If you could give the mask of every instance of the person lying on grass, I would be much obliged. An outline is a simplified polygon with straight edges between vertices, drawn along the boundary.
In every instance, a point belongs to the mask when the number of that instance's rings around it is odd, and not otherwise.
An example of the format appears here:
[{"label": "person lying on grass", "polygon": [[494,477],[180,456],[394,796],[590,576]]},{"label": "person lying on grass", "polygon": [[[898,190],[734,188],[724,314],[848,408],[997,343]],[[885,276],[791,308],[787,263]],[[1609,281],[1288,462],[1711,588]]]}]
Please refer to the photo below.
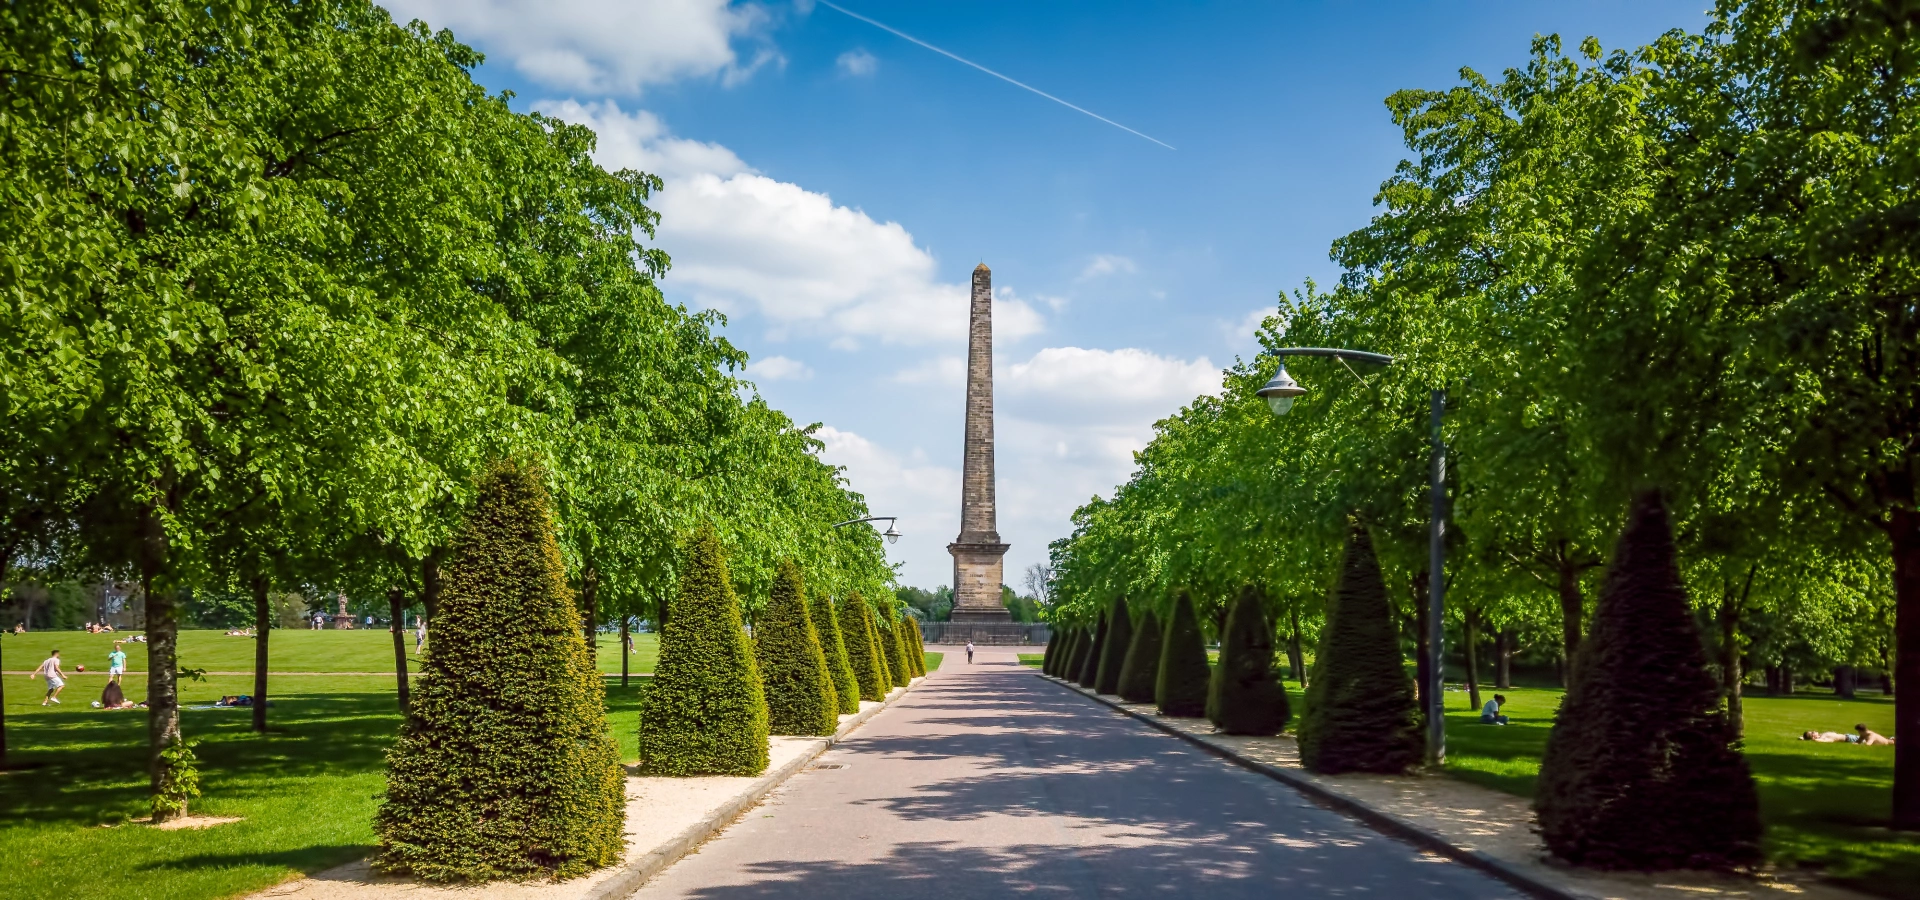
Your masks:
[{"label": "person lying on grass", "polygon": [[1856,734],[1848,734],[1836,732],[1821,732],[1810,730],[1803,733],[1800,739],[1809,741],[1825,743],[1846,743],[1872,746],[1895,744],[1894,740],[1876,733],[1863,724],[1857,724],[1855,728]]}]

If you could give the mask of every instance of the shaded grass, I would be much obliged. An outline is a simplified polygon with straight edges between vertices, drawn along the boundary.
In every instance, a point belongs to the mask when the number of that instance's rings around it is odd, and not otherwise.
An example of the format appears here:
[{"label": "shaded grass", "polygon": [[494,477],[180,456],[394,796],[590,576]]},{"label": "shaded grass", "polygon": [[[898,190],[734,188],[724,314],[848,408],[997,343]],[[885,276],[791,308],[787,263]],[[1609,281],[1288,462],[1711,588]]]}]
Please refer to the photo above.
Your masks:
[{"label": "shaded grass", "polygon": [[[1884,734],[1892,730],[1893,703],[1883,698],[1842,700],[1829,695],[1802,694],[1789,697],[1745,697],[1745,752],[1758,783],[1768,861],[1782,867],[1818,867],[1836,881],[1883,896],[1920,900],[1920,835],[1893,832],[1884,827],[1891,814],[1893,748],[1805,742],[1797,738],[1804,730],[1848,731],[1858,722]],[[1448,774],[1523,797],[1532,797],[1547,736],[1562,694],[1561,690],[1517,688],[1505,691],[1511,726],[1480,726],[1477,712],[1456,708],[1448,713]],[[1448,697],[1457,706],[1465,700],[1457,694]]]},{"label": "shaded grass", "polygon": [[[391,673],[395,671],[391,632],[377,628],[373,630],[331,630],[275,629],[269,638],[269,671],[302,672],[366,672]],[[89,675],[106,672],[112,642],[130,637],[134,633],[95,634],[73,631],[44,631],[2,637],[6,671],[24,672],[33,669],[55,648],[61,650],[64,668],[71,673],[79,663],[87,666]],[[179,633],[178,658],[182,667],[212,671],[252,671],[255,647],[253,638],[228,636],[219,631],[190,630]],[[653,634],[637,634],[629,671],[640,673],[652,672],[657,657],[658,637]],[[601,672],[615,674],[620,671],[618,634],[600,634],[596,643],[596,661]],[[128,656],[129,672],[143,672],[146,667],[146,644],[127,643],[123,648]],[[404,637],[412,671],[419,671],[412,633]],[[9,693],[19,690],[16,682]]]},{"label": "shaded grass", "polygon": [[[182,710],[182,731],[199,743],[204,795],[192,808],[194,814],[243,817],[243,821],[204,830],[158,831],[127,822],[147,813],[146,711],[107,712],[87,707],[99,684],[56,708],[38,707],[39,695],[15,691],[7,703],[9,755],[15,769],[0,775],[0,894],[12,898],[112,896],[211,898],[245,893],[362,857],[372,849],[371,817],[385,786],[385,753],[401,723],[392,677],[278,676],[267,735],[253,734],[249,709]],[[610,723],[626,760],[636,756],[639,704],[650,679],[637,679],[625,689],[607,678]],[[224,694],[249,692],[252,679],[240,675],[183,682],[182,706],[204,705]],[[138,700],[144,679],[129,678],[127,688]]]}]

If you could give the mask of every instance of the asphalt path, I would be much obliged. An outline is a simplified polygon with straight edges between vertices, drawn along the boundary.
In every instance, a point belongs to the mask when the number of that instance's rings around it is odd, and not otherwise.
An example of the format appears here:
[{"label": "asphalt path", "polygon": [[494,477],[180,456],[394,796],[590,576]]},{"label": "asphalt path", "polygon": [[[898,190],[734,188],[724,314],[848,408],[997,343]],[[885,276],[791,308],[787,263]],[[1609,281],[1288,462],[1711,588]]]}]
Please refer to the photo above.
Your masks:
[{"label": "asphalt path", "polygon": [[970,667],[961,653],[947,653],[942,668],[716,838],[645,885],[635,898],[902,900],[909,898],[1003,898],[1013,894],[1047,898],[1203,897],[1212,900],[1285,897],[1508,898],[1517,892],[1483,874],[1380,834],[1257,773],[1242,769],[1034,675],[1006,652],[983,649]]}]

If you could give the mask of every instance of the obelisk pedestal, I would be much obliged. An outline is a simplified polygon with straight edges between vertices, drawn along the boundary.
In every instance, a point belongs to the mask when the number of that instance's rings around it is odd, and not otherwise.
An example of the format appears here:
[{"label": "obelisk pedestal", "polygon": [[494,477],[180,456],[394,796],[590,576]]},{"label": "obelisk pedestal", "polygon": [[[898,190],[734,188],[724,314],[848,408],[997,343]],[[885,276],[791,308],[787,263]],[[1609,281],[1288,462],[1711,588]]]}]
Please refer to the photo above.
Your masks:
[{"label": "obelisk pedestal", "polygon": [[955,603],[950,619],[957,625],[1011,625],[1011,613],[1002,603],[1003,557],[1010,546],[1001,542],[996,528],[992,360],[992,302],[990,269],[982,263],[973,271],[971,300],[964,443],[961,524],[959,536],[947,547],[954,560],[953,586]]}]

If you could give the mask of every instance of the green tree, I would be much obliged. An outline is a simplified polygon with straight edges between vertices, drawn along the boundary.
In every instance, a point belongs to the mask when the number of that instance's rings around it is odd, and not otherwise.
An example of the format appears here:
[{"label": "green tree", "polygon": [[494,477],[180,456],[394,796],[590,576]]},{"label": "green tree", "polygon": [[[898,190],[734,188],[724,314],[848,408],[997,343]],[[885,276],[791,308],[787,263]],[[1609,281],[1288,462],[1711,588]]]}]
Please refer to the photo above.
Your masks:
[{"label": "green tree", "polygon": [[702,527],[686,548],[673,614],[663,629],[655,673],[640,716],[640,757],[647,772],[662,775],[760,775],[769,762],[767,702],[742,620],[726,558],[714,530]]},{"label": "green tree", "polygon": [[1175,593],[1173,607],[1163,633],[1155,683],[1154,700],[1160,712],[1165,715],[1190,717],[1204,715],[1211,672],[1204,640],[1194,613],[1192,599],[1186,590]]},{"label": "green tree", "polygon": [[1115,598],[1108,615],[1109,632],[1106,637],[1093,688],[1099,693],[1112,694],[1118,693],[1118,684],[1125,657],[1133,642],[1133,627],[1125,598]]},{"label": "green tree", "polygon": [[885,669],[875,635],[872,609],[860,595],[854,594],[846,597],[840,604],[839,623],[845,641],[853,672],[859,687],[859,699],[867,701],[879,701],[884,699],[891,685],[891,679]]},{"label": "green tree", "polygon": [[791,561],[782,561],[773,584],[773,595],[755,628],[756,661],[766,698],[769,732],[782,735],[832,735],[837,727],[839,704],[816,629],[812,623],[799,567]]},{"label": "green tree", "polygon": [[1282,731],[1292,714],[1286,690],[1274,668],[1273,628],[1267,617],[1263,592],[1256,586],[1243,587],[1230,609],[1222,635],[1219,665],[1213,670],[1206,702],[1206,714],[1220,732],[1230,734],[1273,735]]},{"label": "green tree", "polygon": [[373,863],[379,870],[441,881],[573,875],[615,862],[624,847],[624,776],[607,722],[600,680],[577,630],[541,471],[504,462],[482,476],[477,502],[454,546],[445,594],[434,627],[434,647],[400,738],[388,754],[387,792],[374,820],[380,846]]},{"label": "green tree", "polygon": [[1756,787],[1722,708],[1719,687],[1708,668],[1701,638],[1683,586],[1665,506],[1657,490],[1636,498],[1602,590],[1592,632],[1582,648],[1573,683],[1559,709],[1544,758],[1535,803],[1544,840],[1554,853],[1572,862],[1604,868],[1660,869],[1748,864],[1758,859],[1761,832]]},{"label": "green tree", "polygon": [[1160,621],[1150,608],[1143,613],[1140,624],[1133,630],[1133,637],[1124,657],[1116,692],[1125,700],[1134,703],[1149,703],[1154,701],[1159,664],[1164,636]]},{"label": "green tree", "polygon": [[1370,534],[1357,521],[1351,528],[1344,563],[1317,654],[1312,679],[1305,698],[1306,709],[1297,727],[1302,763],[1311,772],[1330,774],[1352,771],[1390,773],[1402,772],[1419,763],[1423,749],[1415,693],[1403,666],[1399,642]]},{"label": "green tree", "polygon": [[831,680],[839,714],[858,713],[861,689],[850,662],[850,657],[831,598],[824,592],[814,591],[810,601],[810,618],[815,623]]}]

